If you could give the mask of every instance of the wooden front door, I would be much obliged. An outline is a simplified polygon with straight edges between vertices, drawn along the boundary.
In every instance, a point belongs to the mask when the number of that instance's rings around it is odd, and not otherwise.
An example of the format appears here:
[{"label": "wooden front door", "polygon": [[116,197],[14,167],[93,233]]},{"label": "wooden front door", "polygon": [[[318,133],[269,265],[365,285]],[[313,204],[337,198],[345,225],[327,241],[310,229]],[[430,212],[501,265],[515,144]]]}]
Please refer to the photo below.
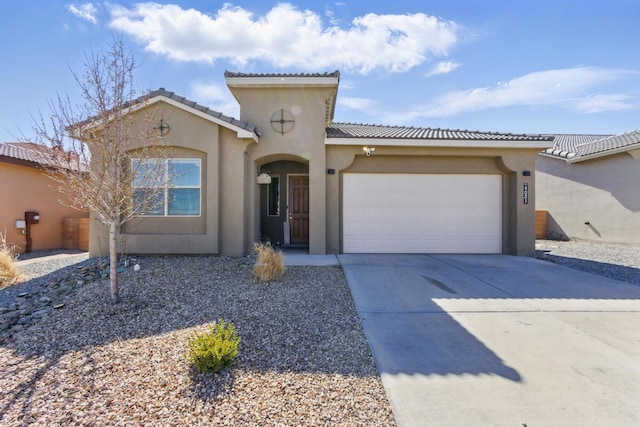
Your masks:
[{"label": "wooden front door", "polygon": [[288,206],[290,234],[290,243],[294,244],[309,243],[309,179],[308,175],[288,175]]}]

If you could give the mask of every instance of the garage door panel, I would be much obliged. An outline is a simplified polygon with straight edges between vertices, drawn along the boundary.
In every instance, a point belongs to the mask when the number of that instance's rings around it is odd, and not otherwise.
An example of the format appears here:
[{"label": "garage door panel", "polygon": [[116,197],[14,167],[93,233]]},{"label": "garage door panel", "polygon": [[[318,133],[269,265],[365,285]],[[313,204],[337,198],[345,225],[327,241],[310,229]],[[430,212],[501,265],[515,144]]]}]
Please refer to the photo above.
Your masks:
[{"label": "garage door panel", "polygon": [[501,253],[501,175],[496,175],[345,174],[343,184],[343,252],[398,253]]}]

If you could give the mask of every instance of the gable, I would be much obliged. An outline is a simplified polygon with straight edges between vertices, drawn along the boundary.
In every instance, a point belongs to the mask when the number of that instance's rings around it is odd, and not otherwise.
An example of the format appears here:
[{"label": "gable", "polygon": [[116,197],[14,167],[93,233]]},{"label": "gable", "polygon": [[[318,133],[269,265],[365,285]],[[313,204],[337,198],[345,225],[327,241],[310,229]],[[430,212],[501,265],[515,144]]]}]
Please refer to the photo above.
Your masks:
[{"label": "gable", "polygon": [[[160,88],[125,104],[123,110],[124,115],[132,114],[162,103],[168,104],[176,108],[230,130],[236,133],[237,137],[241,139],[250,139],[258,143],[258,136],[255,125],[253,125],[223,114],[167,90]],[[81,133],[85,133],[97,128],[101,128],[101,124],[90,119],[85,123],[81,123],[82,126]]]},{"label": "gable", "polygon": [[162,88],[150,93],[148,100],[145,101],[145,106],[151,106],[160,102],[166,103],[215,124],[230,130],[236,133],[238,138],[248,138],[258,142],[258,137],[255,126],[228,116],[180,96],[179,96]]}]

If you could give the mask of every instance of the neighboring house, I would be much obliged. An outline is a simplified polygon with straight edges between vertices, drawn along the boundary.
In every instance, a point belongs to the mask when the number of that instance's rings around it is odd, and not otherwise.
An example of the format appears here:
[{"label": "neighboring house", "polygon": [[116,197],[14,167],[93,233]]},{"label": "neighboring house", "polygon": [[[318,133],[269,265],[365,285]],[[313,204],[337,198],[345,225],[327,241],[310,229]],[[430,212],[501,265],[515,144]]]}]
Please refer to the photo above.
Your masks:
[{"label": "neighboring house", "polygon": [[[69,246],[67,233],[78,233],[77,230],[63,230],[63,220],[77,227],[77,223],[66,219],[88,218],[88,212],[80,212],[74,209],[64,206],[59,202],[61,195],[52,188],[54,183],[45,173],[41,166],[43,156],[38,156],[38,151],[45,148],[31,143],[2,143],[0,147],[0,232],[5,236],[8,246],[16,246],[17,252],[21,253],[27,250],[40,250],[57,249]],[[37,224],[29,224],[29,233],[31,240],[30,248],[27,248],[27,225],[17,221],[26,222],[26,212],[34,212],[38,214]],[[77,248],[81,243],[76,243]]]},{"label": "neighboring house", "polygon": [[[124,226],[127,253],[162,253],[242,255],[250,252],[253,242],[268,238],[274,244],[306,246],[311,254],[373,252],[534,254],[535,161],[539,151],[552,145],[553,137],[456,130],[335,123],[333,119],[340,74],[336,72],[313,74],[252,74],[225,72],[226,84],[241,106],[239,121],[160,88],[130,105],[126,113],[134,116],[154,107],[159,126],[168,126],[164,136],[173,153],[167,167],[184,171],[174,187],[166,189],[163,208]],[[107,228],[93,221],[90,244],[92,255],[107,254]]]},{"label": "neighboring house", "polygon": [[605,242],[640,243],[640,129],[620,135],[556,135],[554,146],[543,151],[536,162],[536,209],[548,212],[548,231],[549,237],[562,239],[573,238]]}]

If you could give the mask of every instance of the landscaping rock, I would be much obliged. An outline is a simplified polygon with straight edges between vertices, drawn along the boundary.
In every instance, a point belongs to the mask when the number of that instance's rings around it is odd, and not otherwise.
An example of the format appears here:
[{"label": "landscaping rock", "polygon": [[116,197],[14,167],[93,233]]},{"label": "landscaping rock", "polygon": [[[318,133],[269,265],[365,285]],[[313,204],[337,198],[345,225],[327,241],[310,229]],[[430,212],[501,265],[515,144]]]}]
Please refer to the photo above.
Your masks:
[{"label": "landscaping rock", "polygon": [[[49,313],[28,326],[16,326],[11,339],[0,331],[0,366],[6,367],[0,378],[0,424],[16,426],[90,425],[217,426],[394,426],[393,416],[340,267],[291,267],[281,281],[269,284],[259,283],[252,276],[252,259],[216,257],[150,257],[138,261],[143,267],[139,272],[121,273],[121,304],[114,305],[110,302],[108,281],[95,281],[76,288],[66,298],[64,307]],[[214,374],[199,374],[186,360],[189,335],[203,331],[220,317],[233,322],[241,340],[237,364],[233,369]]]},{"label": "landscaping rock", "polygon": [[[64,301],[73,294],[74,290],[100,278],[103,271],[109,268],[109,264],[100,265],[94,262],[89,265],[78,266],[74,269],[66,268],[63,273],[59,273],[59,278],[52,280],[40,281],[36,278],[23,284],[16,285],[16,289],[25,285],[29,288],[29,292],[13,292],[14,297],[12,302],[0,307],[0,329],[3,341],[10,337],[13,333],[22,332],[25,326],[33,323],[48,315],[53,310],[54,306],[59,309],[65,306]],[[8,288],[0,291],[0,302],[7,300],[7,295],[11,294],[12,289]],[[41,273],[45,278],[51,272],[40,266]],[[52,269],[59,265],[59,260],[55,260]],[[37,267],[37,263],[33,263],[29,267]]]}]

